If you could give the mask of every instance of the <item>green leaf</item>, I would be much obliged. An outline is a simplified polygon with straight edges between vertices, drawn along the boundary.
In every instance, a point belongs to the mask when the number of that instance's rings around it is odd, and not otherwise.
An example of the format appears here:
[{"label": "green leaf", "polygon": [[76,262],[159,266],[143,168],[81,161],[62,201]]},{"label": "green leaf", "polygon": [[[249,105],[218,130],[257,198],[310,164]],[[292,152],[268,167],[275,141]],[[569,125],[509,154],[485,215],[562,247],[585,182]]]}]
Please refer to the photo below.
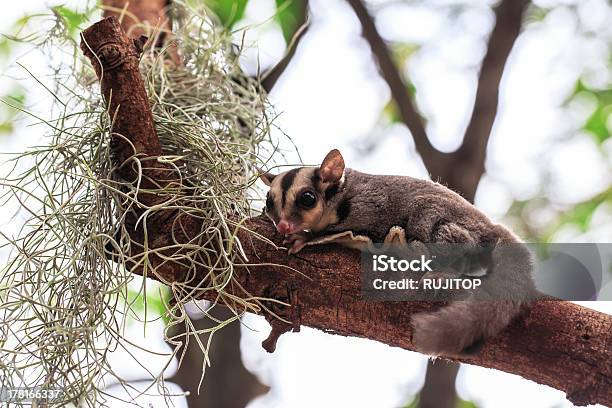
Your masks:
[{"label": "green leaf", "polygon": [[587,231],[589,228],[590,222],[595,211],[600,204],[600,200],[594,200],[577,204],[576,206],[565,214],[565,218],[566,222],[571,223],[579,227],[582,232]]},{"label": "green leaf", "polygon": [[586,201],[578,203],[568,209],[563,213],[554,229],[554,231],[567,224],[572,224],[577,226],[581,231],[586,232],[591,226],[591,222],[593,215],[599,206],[605,203],[612,203],[612,188],[608,188],[608,189],[600,193]]},{"label": "green leaf", "polygon": [[205,5],[215,13],[225,28],[230,29],[243,17],[248,0],[204,0]]},{"label": "green leaf", "polygon": [[286,43],[289,44],[293,38],[295,34],[304,23],[306,20],[306,13],[307,5],[304,0],[276,0],[276,5],[277,9],[276,18],[281,28]]},{"label": "green leaf", "polygon": [[6,95],[7,100],[10,102],[14,105],[15,105],[22,108],[25,103],[26,97],[25,90],[20,86],[19,86],[13,90],[10,94]]},{"label": "green leaf", "polygon": [[86,22],[89,18],[89,13],[81,13],[73,10],[64,6],[57,6],[52,8],[52,11],[60,18],[64,21],[65,25],[71,36],[76,35],[80,30],[82,24]]},{"label": "green leaf", "polygon": [[535,5],[528,8],[527,13],[525,17],[525,22],[530,23],[542,22],[547,17],[551,10],[550,8],[539,7]]},{"label": "green leaf", "polygon": [[401,122],[401,118],[398,111],[397,106],[394,100],[390,99],[384,107],[383,110],[383,115],[387,118],[390,123],[396,123]]}]

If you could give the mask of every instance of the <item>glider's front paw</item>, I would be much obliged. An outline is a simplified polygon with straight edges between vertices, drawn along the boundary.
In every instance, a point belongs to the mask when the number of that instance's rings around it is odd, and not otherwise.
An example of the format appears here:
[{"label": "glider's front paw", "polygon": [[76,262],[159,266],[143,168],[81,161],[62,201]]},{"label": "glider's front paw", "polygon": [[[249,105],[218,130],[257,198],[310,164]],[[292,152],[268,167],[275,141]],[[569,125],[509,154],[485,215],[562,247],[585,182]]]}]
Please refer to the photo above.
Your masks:
[{"label": "glider's front paw", "polygon": [[283,245],[288,247],[288,252],[290,255],[298,252],[304,247],[306,242],[306,238],[298,234],[293,234],[285,237],[284,242],[283,240]]}]

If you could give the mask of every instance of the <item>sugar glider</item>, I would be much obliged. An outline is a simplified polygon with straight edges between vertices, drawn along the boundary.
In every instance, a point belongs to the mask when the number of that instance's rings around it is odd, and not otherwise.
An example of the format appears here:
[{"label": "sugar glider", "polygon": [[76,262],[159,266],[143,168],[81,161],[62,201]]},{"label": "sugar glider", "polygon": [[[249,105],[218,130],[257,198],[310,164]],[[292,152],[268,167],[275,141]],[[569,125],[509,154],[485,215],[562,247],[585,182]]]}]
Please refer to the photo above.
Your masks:
[{"label": "sugar glider", "polygon": [[459,195],[440,184],[425,180],[404,176],[370,175],[346,168],[341,152],[334,149],[328,153],[319,167],[299,167],[277,175],[265,173],[260,177],[269,188],[264,212],[274,223],[278,232],[285,235],[285,243],[289,245],[291,254],[297,252],[315,238],[344,232],[367,237],[374,243],[384,242],[389,233],[401,227],[410,242],[435,243],[458,243],[491,246],[490,267],[478,294],[465,300],[452,302],[436,311],[415,314],[411,321],[413,328],[413,343],[418,350],[431,355],[458,355],[484,340],[496,335],[508,325],[535,293],[530,253],[508,229],[491,221],[488,217]]}]

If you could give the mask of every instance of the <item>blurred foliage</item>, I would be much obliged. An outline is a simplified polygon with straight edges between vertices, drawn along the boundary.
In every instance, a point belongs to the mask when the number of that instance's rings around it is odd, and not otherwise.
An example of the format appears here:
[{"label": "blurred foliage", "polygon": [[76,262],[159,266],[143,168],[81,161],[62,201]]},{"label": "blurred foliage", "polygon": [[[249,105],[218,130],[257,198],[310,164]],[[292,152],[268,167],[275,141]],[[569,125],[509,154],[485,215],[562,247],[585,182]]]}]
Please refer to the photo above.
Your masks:
[{"label": "blurred foliage", "polygon": [[559,226],[567,224],[572,224],[578,227],[580,231],[585,232],[591,228],[591,221],[595,212],[599,207],[601,205],[605,203],[612,203],[612,188],[609,189],[599,194],[587,201],[577,203],[568,210],[562,213],[558,222]]},{"label": "blurred foliage", "polygon": [[0,58],[6,59],[10,56],[12,48],[11,45],[10,40],[6,37],[0,37]]},{"label": "blurred foliage", "polygon": [[[550,171],[544,165],[538,170],[541,189],[527,199],[515,201],[510,207],[506,219],[521,237],[533,242],[548,242],[555,239],[560,231],[568,227],[580,233],[585,233],[596,227],[592,221],[594,216],[612,204],[612,186],[603,184],[601,190],[587,200],[573,203],[559,203],[549,184]],[[588,65],[571,80],[575,82],[568,98],[559,100],[559,109],[563,110],[578,106],[583,109],[584,119],[582,123],[576,123],[570,133],[552,142],[550,149],[568,142],[569,138],[589,136],[595,141],[603,158],[612,164],[610,153],[612,126],[612,86],[600,85],[596,86],[586,79],[590,73]],[[607,63],[608,69],[612,68],[612,42],[610,42],[610,33],[594,30],[584,22],[585,15],[580,6],[580,1],[569,4],[553,4],[546,6],[532,3],[524,17],[525,29],[536,28],[548,23],[547,18],[558,18],[559,12],[574,14],[576,21],[575,36],[589,40],[598,39],[603,47],[607,45],[610,52]],[[417,90],[410,79],[408,68],[411,59],[421,48],[431,46],[427,43],[413,43],[390,40],[388,44],[398,70],[403,76],[410,95],[415,101]],[[402,122],[397,106],[391,96],[381,111],[379,119],[371,133],[377,135],[377,140],[388,130]],[[439,12],[453,22],[472,6],[466,3],[439,6]],[[378,12],[389,6],[396,6],[401,2],[385,1],[372,7]],[[368,136],[362,143],[373,147],[372,137]],[[415,0],[415,4],[425,4],[427,0]]]},{"label": "blurred foliage", "polygon": [[146,317],[151,312],[161,317],[165,326],[171,321],[167,306],[171,299],[171,293],[167,286],[160,285],[157,292],[146,291],[142,288],[138,291],[130,288],[128,289],[127,300],[128,305],[130,305],[130,313],[129,317],[133,320],[137,320],[146,322],[150,320]]},{"label": "blurred foliage", "polygon": [[[573,205],[558,207],[545,193],[537,197],[525,200],[515,200],[506,215],[512,222],[515,228],[520,231],[520,236],[530,242],[552,242],[556,233],[564,227],[572,226],[582,233],[589,231],[593,226],[591,222],[596,211],[603,205],[612,203],[612,187],[611,187],[587,200],[572,204]],[[550,221],[542,225],[537,225],[534,221],[543,210],[551,211]]]},{"label": "blurred foliage", "polygon": [[20,85],[15,85],[11,92],[2,96],[0,100],[3,102],[0,111],[0,134],[9,134],[13,132],[14,128],[14,123],[20,110],[24,106],[26,98],[25,90]]},{"label": "blurred foliage", "polygon": [[459,400],[457,407],[458,408],[478,408],[478,405],[475,403],[474,402],[460,399]]},{"label": "blurred foliage", "polygon": [[[555,240],[555,235],[565,227],[572,227],[582,234],[595,227],[592,223],[593,216],[603,205],[612,204],[612,186],[602,186],[602,191],[586,200],[567,205],[560,205],[554,202],[554,198],[545,191],[541,191],[537,196],[527,200],[515,201],[508,212],[507,216],[520,231],[522,237],[533,242],[551,242]],[[610,142],[612,123],[612,88],[597,89],[587,85],[583,79],[579,78],[569,96],[563,103],[561,107],[566,109],[570,108],[570,103],[578,101],[588,101],[588,106],[592,105],[589,112],[583,122],[578,124],[575,134],[569,136],[576,137],[583,133],[587,134],[593,138],[599,147]],[[542,225],[536,221],[544,212],[549,220]],[[600,151],[603,156],[608,155],[603,147]],[[568,139],[561,139],[558,143],[565,143]]]},{"label": "blurred foliage", "polygon": [[[11,59],[18,54],[20,45],[43,44],[56,35],[59,38],[67,38],[66,33],[75,41],[83,27],[93,16],[98,10],[95,6],[95,2],[88,0],[82,6],[82,11],[61,5],[50,8],[53,27],[50,31],[50,35],[40,35],[41,31],[47,33],[40,27],[40,20],[34,22],[34,18],[48,17],[49,13],[38,13],[26,14],[19,18],[8,28],[6,32],[0,33],[0,60],[4,63],[14,63]],[[25,107],[27,96],[27,90],[9,77],[4,77],[6,83],[2,85],[10,91],[0,95],[0,134],[11,134],[15,129],[14,124],[20,110]],[[73,41],[75,48],[77,43]]]},{"label": "blurred foliage", "polygon": [[400,73],[405,74],[410,57],[411,57],[421,48],[418,44],[402,42],[394,42],[388,46],[395,64],[400,72]]},{"label": "blurred foliage", "polygon": [[595,89],[588,86],[580,79],[576,83],[574,91],[568,100],[569,102],[577,98],[584,97],[588,98],[596,102],[594,110],[583,125],[583,129],[593,136],[600,145],[611,136],[610,128],[612,127],[612,89]]},{"label": "blurred foliage", "polygon": [[[383,108],[382,113],[385,120],[390,124],[394,124],[403,123],[402,119],[399,112],[398,107],[394,99],[391,96]],[[417,92],[416,87],[413,83],[409,81],[405,81],[407,90],[412,100],[414,101]],[[423,122],[426,122],[426,118],[422,117]]]},{"label": "blurred foliage", "polygon": [[[307,13],[307,0],[275,0],[276,4],[276,12],[274,19],[279,25],[286,43],[290,44],[296,33],[305,22]],[[244,16],[248,0],[203,0],[205,5],[216,15],[221,23],[226,29],[231,30]]]},{"label": "blurred foliage", "polygon": [[534,4],[531,4],[528,9],[524,17],[524,22],[525,24],[541,22],[546,18],[550,11],[550,8],[540,7]]},{"label": "blurred foliage", "polygon": [[281,28],[286,43],[289,44],[296,33],[304,23],[306,21],[307,3],[305,0],[276,0],[277,11],[276,18]]},{"label": "blurred foliage", "polygon": [[207,7],[215,13],[225,28],[231,29],[237,22],[243,18],[247,3],[248,0],[203,0]]},{"label": "blurred foliage", "polygon": [[[391,53],[391,56],[401,76],[402,74],[407,91],[413,101],[415,106],[417,106],[415,99],[417,90],[415,85],[407,76],[407,66],[410,59],[420,48],[420,45],[412,43],[394,42],[388,46]],[[389,125],[399,124],[403,123],[396,103],[390,94],[389,99],[383,108],[381,117],[378,122],[383,122]],[[423,122],[426,122],[426,118],[422,117]]]},{"label": "blurred foliage", "polygon": [[54,13],[65,30],[64,32],[68,32],[71,37],[75,38],[83,28],[82,25],[88,21],[95,10],[92,8],[82,12],[63,6],[51,7],[52,12]]}]

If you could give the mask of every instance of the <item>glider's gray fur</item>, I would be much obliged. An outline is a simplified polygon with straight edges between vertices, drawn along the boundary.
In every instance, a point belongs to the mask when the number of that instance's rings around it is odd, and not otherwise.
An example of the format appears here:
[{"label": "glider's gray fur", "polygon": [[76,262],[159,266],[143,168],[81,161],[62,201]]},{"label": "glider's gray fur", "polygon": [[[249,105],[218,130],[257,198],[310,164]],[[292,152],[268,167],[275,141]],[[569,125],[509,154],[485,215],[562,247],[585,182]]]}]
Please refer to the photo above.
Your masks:
[{"label": "glider's gray fur", "polygon": [[[504,329],[520,311],[522,305],[533,297],[535,291],[531,273],[532,267],[530,253],[511,232],[501,225],[493,223],[488,217],[460,196],[438,183],[404,176],[371,175],[344,168],[344,162],[338,150],[332,150],[319,168],[300,168],[266,179],[271,187],[266,214],[276,223],[285,220],[293,227],[285,242],[293,244],[292,252],[298,252],[308,240],[329,241],[320,237],[350,231],[356,236],[367,237],[374,242],[383,242],[392,228],[398,226],[403,228],[407,240],[428,243],[459,243],[492,248],[489,268],[481,287],[466,300],[453,302],[437,311],[417,314],[412,318],[414,344],[421,351],[432,355],[460,353],[479,341],[494,336]],[[315,193],[317,200],[313,208],[300,207],[299,198],[304,191]]]}]

